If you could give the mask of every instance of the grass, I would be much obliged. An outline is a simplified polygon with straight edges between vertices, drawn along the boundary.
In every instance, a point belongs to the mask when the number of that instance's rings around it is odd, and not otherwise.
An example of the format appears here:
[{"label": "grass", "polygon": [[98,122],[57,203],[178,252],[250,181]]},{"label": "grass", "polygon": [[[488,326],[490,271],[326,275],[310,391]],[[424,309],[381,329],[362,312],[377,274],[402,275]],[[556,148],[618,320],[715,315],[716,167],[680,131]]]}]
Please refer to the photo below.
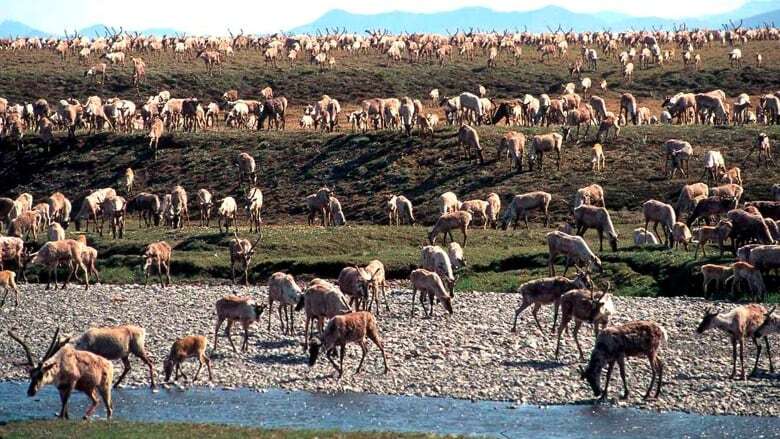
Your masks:
[{"label": "grass", "polygon": [[[373,259],[379,259],[385,264],[389,279],[405,279],[418,264],[421,245],[425,244],[428,228],[416,226],[393,227],[369,225],[359,225],[337,228],[327,228],[298,225],[277,225],[264,227],[260,250],[255,255],[250,271],[250,282],[263,285],[272,273],[279,271],[291,272],[301,281],[315,277],[336,278],[343,267],[352,264],[366,264]],[[174,248],[172,271],[175,282],[230,283],[231,275],[227,245],[233,234],[221,234],[214,229],[192,226],[179,231],[163,229],[144,229],[132,218],[124,240],[115,241],[107,235],[102,238],[92,231],[88,235],[89,242],[99,251],[98,265],[103,283],[140,283],[144,281],[141,255],[146,244],[156,240],[167,240]],[[547,274],[547,248],[544,236],[547,231],[537,223],[528,230],[507,231],[474,229],[470,231],[466,249],[468,267],[460,276],[457,287],[461,291],[513,291],[522,283]],[[599,253],[604,263],[605,274],[618,294],[633,296],[660,296],[701,295],[700,277],[693,274],[696,266],[706,263],[728,262],[730,257],[719,258],[714,247],[707,258],[693,259],[693,253],[680,250],[670,251],[659,248],[633,248],[629,242],[635,224],[628,222],[628,217],[616,226],[623,240],[618,252],[605,251]],[[46,274],[32,267],[27,274],[31,281],[46,281]],[[587,232],[586,238],[593,249],[599,249],[595,232]],[[240,234],[254,240],[255,236],[242,227]],[[555,265],[559,274],[562,269],[562,259]],[[769,278],[770,289],[776,290],[775,282]],[[461,240],[460,232],[455,232],[456,239]]]},{"label": "grass", "polygon": [[[51,151],[43,151],[37,138],[27,135],[21,154],[0,143],[0,162],[15,165],[0,167],[0,195],[10,196],[29,191],[39,201],[55,191],[64,191],[77,209],[82,198],[95,188],[113,186],[128,167],[135,169],[138,189],[163,195],[179,184],[186,188],[192,202],[199,188],[209,188],[217,200],[225,196],[242,197],[232,162],[240,151],[252,153],[259,165],[258,185],[265,195],[263,249],[255,258],[251,274],[253,282],[264,282],[271,273],[284,269],[300,276],[336,277],[343,265],[379,258],[387,265],[390,277],[403,278],[416,263],[426,234],[424,228],[393,228],[372,226],[385,221],[384,202],[390,194],[404,194],[413,202],[419,223],[431,225],[438,214],[438,194],[452,190],[462,199],[485,198],[490,191],[499,194],[505,205],[515,194],[541,189],[553,194],[551,208],[553,223],[570,218],[571,199],[575,189],[594,182],[604,186],[609,208],[623,238],[620,251],[600,253],[620,295],[700,295],[699,278],[691,275],[693,267],[719,258],[694,260],[688,253],[630,248],[631,230],[641,224],[636,212],[645,200],[652,198],[674,203],[681,186],[701,176],[701,160],[692,160],[689,178],[670,181],[663,176],[660,144],[671,138],[690,140],[698,157],[711,148],[723,152],[728,166],[741,166],[745,180],[745,200],[766,199],[778,171],[742,161],[759,131],[765,131],[774,139],[780,138],[779,127],[626,126],[617,140],[604,141],[608,172],[595,174],[590,171],[590,146],[593,134],[565,144],[561,171],[548,156],[545,171],[508,172],[508,164],[496,155],[494,147],[508,129],[502,125],[478,127],[487,162],[483,167],[463,160],[451,127],[437,131],[432,140],[387,131],[325,134],[289,129],[285,132],[255,132],[232,130],[165,134],[157,161],[148,152],[146,134],[78,133],[75,142],[58,135]],[[296,111],[325,92],[341,100],[346,112],[362,99],[377,96],[425,96],[432,87],[451,94],[483,85],[497,98],[556,92],[559,84],[570,80],[565,72],[568,59],[539,64],[532,49],[527,47],[518,67],[503,58],[496,69],[485,69],[484,59],[456,60],[448,65],[392,63],[376,53],[349,58],[337,53],[338,67],[322,74],[306,62],[279,70],[265,65],[256,51],[241,51],[211,78],[196,60],[175,61],[172,56],[147,56],[149,77],[137,96],[129,81],[130,67],[114,71],[105,86],[90,85],[82,76],[83,67],[73,58],[61,63],[51,51],[0,52],[4,81],[0,81],[0,95],[14,102],[30,101],[44,95],[52,103],[63,97],[118,96],[140,100],[165,88],[177,96],[198,96],[204,101],[217,100],[227,88],[237,88],[244,96],[254,96],[267,84],[290,99],[292,111],[287,125],[292,128]],[[621,84],[617,61],[604,58],[597,73],[588,73],[594,80],[605,76],[611,88],[604,96],[614,111],[619,93],[629,91],[656,112],[663,96],[682,90],[703,91],[720,87],[731,97],[744,91],[753,95],[780,88],[780,54],[771,42],[752,42],[743,52],[747,60],[757,52],[764,54],[765,68],[728,69],[727,49],[716,45],[702,50],[704,65],[700,72],[684,71],[680,62],[637,71],[632,85]],[[99,265],[106,282],[137,282],[142,280],[140,255],[146,243],[163,238],[175,246],[173,272],[177,281],[225,282],[229,277],[227,237],[213,229],[188,228],[183,231],[140,230],[133,220],[123,241],[89,237],[101,254]],[[510,233],[474,230],[467,251],[470,268],[460,279],[460,289],[508,291],[530,278],[547,272],[543,229]],[[350,227],[332,230],[296,225],[305,222],[304,198],[322,185],[331,186],[344,207]],[[552,130],[548,128],[513,128],[529,135]],[[769,288],[778,290],[773,278]]]},{"label": "grass", "polygon": [[[74,57],[62,62],[50,51],[0,52],[4,81],[0,82],[0,95],[12,102],[29,102],[44,96],[52,105],[62,97],[115,96],[134,99],[138,103],[162,89],[170,90],[174,96],[196,96],[205,101],[220,101],[223,91],[234,87],[247,97],[257,96],[259,88],[269,85],[291,101],[286,133],[224,130],[194,134],[177,132],[163,136],[159,160],[151,159],[145,134],[119,135],[104,133],[88,136],[81,132],[74,143],[58,136],[51,152],[43,152],[35,135],[26,136],[25,151],[18,155],[9,145],[0,144],[0,161],[17,165],[0,168],[0,195],[10,195],[26,191],[40,198],[63,188],[74,202],[79,200],[93,188],[114,186],[127,167],[134,169],[141,189],[166,194],[176,183],[185,186],[192,198],[199,187],[208,188],[219,197],[239,194],[233,162],[238,152],[247,151],[255,157],[260,168],[259,185],[265,194],[265,219],[271,223],[299,221],[304,213],[303,198],[324,183],[334,187],[351,220],[375,224],[383,219],[383,198],[392,193],[402,193],[413,201],[418,216],[429,223],[437,210],[436,195],[452,189],[463,199],[481,197],[493,190],[505,200],[520,191],[544,189],[556,196],[552,211],[566,214],[573,190],[594,181],[607,189],[611,209],[635,209],[648,198],[673,199],[683,181],[662,179],[660,144],[671,137],[690,141],[699,157],[709,148],[723,151],[728,164],[742,167],[748,183],[746,199],[765,198],[776,172],[741,163],[758,132],[765,129],[772,138],[780,137],[777,127],[624,127],[618,140],[605,143],[608,172],[599,176],[590,173],[590,145],[593,135],[565,145],[562,171],[554,170],[550,159],[544,172],[508,173],[506,160],[497,160],[494,149],[507,127],[487,126],[478,129],[489,162],[484,168],[462,160],[452,127],[439,131],[431,140],[389,132],[319,134],[292,129],[302,105],[314,102],[324,92],[340,100],[345,111],[353,109],[361,99],[379,96],[425,96],[432,87],[451,94],[485,85],[490,95],[499,98],[545,93],[557,95],[556,85],[571,80],[565,71],[570,59],[538,63],[534,49],[529,47],[518,66],[503,58],[496,69],[486,69],[481,56],[472,61],[457,58],[442,68],[434,63],[391,63],[377,53],[348,57],[337,52],[337,69],[321,73],[306,62],[280,70],[266,65],[256,50],[239,51],[218,75],[208,76],[199,60],[176,60],[171,54],[147,56],[149,78],[137,95],[129,80],[131,66],[114,72],[104,87],[91,84],[82,77],[83,67]],[[681,61],[637,71],[633,84],[621,84],[617,60],[604,56],[598,72],[587,73],[593,78],[605,77],[612,86],[604,96],[613,111],[617,111],[617,99],[624,90],[633,93],[656,113],[663,97],[681,90],[701,91],[722,88],[730,97],[745,92],[755,95],[780,88],[780,54],[771,42],[752,42],[743,51],[746,60],[753,59],[754,51],[764,54],[765,68],[729,69],[726,48],[715,45],[701,50],[705,66],[698,72],[682,70]],[[700,175],[701,162],[693,161],[691,181]],[[551,129],[518,129],[528,135]],[[578,55],[573,47],[568,58]]]},{"label": "grass", "polygon": [[[265,64],[259,50],[244,50],[229,58],[219,72],[209,76],[203,63],[194,57],[178,60],[168,53],[161,56],[142,54],[147,64],[147,81],[140,86],[139,95],[146,97],[166,88],[180,96],[197,96],[205,100],[218,100],[226,89],[236,89],[244,96],[256,96],[261,88],[270,85],[279,94],[283,94],[295,105],[309,104],[325,92],[345,103],[355,103],[362,99],[379,96],[426,96],[431,89],[438,88],[444,93],[455,93],[465,90],[476,90],[479,84],[485,85],[493,96],[501,98],[526,94],[557,93],[559,84],[571,81],[566,67],[579,55],[579,47],[572,47],[566,58],[540,63],[534,47],[527,46],[517,65],[502,52],[496,68],[485,68],[487,54],[478,54],[472,61],[458,56],[442,67],[434,61],[411,64],[407,62],[390,63],[383,54],[372,52],[352,57],[337,51],[333,53],[337,61],[335,69],[322,72],[302,58],[293,68],[284,63],[278,69]],[[714,44],[699,51],[704,62],[699,71],[683,69],[680,50],[676,49],[677,61],[640,70],[638,61],[632,84],[623,84],[620,64],[615,57],[601,56],[598,72],[583,72],[598,84],[602,78],[608,80],[611,90],[607,98],[616,99],[623,91],[630,91],[640,99],[662,99],[664,95],[687,89],[694,90],[723,89],[730,97],[746,91],[752,95],[777,89],[780,85],[780,56],[775,49],[775,41],[750,42],[742,51],[746,61],[743,69],[730,69],[727,56],[729,48]],[[32,101],[42,96],[52,101],[71,96],[108,95],[137,95],[131,82],[132,64],[109,67],[109,78],[104,87],[90,82],[82,75],[88,66],[80,63],[75,56],[61,62],[53,51],[3,51],[0,55],[4,81],[0,86],[0,95],[12,101]],[[764,67],[756,68],[752,62],[757,52],[764,56]]]},{"label": "grass", "polygon": [[70,438],[77,437],[85,439],[92,438],[120,439],[125,438],[188,438],[192,437],[205,438],[241,438],[278,439],[282,438],[299,439],[332,438],[337,439],[388,439],[393,438],[416,439],[442,437],[437,435],[425,434],[370,432],[337,432],[333,431],[272,429],[177,423],[146,423],[119,421],[103,422],[99,421],[93,422],[49,420],[51,421],[29,421],[0,424],[0,437],[8,439],[19,438]]},{"label": "grass", "polygon": [[[663,178],[661,143],[670,138],[688,138],[699,158],[709,149],[717,149],[724,153],[728,165],[741,167],[746,181],[745,200],[766,199],[776,174],[775,168],[756,168],[755,162],[744,163],[743,159],[759,131],[759,127],[688,127],[666,126],[624,128],[618,140],[605,143],[608,172],[595,174],[590,171],[590,151],[587,145],[569,143],[564,146],[561,171],[555,170],[553,158],[547,157],[545,170],[529,172],[525,163],[523,173],[509,172],[507,162],[496,157],[494,147],[507,128],[488,126],[479,129],[487,161],[485,167],[464,161],[456,144],[454,128],[438,131],[433,141],[409,138],[399,133],[382,131],[359,135],[344,133],[328,135],[299,132],[265,133],[226,131],[191,134],[177,133],[167,138],[159,160],[152,160],[146,146],[147,140],[141,134],[129,135],[102,134],[79,137],[77,146],[69,147],[63,140],[49,153],[38,150],[33,143],[21,154],[0,148],[0,161],[17,165],[0,168],[0,194],[13,196],[20,192],[31,192],[38,200],[60,189],[69,196],[77,209],[82,198],[93,188],[115,186],[127,167],[135,169],[138,189],[167,194],[177,183],[186,188],[193,200],[198,188],[209,188],[217,199],[229,195],[241,198],[233,162],[239,151],[249,151],[259,163],[258,185],[265,193],[264,218],[268,223],[301,222],[305,214],[304,198],[323,184],[333,187],[346,211],[348,220],[369,223],[384,222],[384,200],[393,193],[406,195],[415,204],[415,215],[425,223],[432,223],[438,210],[438,195],[449,190],[455,191],[461,199],[484,198],[490,192],[497,192],[505,203],[516,193],[542,189],[554,194],[551,210],[560,218],[569,212],[572,195],[577,188],[593,183],[604,185],[610,210],[635,210],[649,197],[673,202],[682,184],[694,181],[701,176],[701,159],[691,161],[689,180]],[[778,127],[762,127],[773,138],[780,137]],[[541,129],[521,129],[529,136]]]}]

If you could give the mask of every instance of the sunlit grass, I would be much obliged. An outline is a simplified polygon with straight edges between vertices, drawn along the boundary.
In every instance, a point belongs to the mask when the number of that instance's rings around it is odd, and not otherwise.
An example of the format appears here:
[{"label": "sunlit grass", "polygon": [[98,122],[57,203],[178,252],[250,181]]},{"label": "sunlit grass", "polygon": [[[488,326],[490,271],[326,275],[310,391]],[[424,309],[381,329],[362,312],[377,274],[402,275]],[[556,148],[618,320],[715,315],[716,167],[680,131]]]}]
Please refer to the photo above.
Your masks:
[{"label": "sunlit grass", "polygon": [[[420,247],[426,244],[427,227],[354,226],[334,228],[289,225],[264,227],[260,247],[252,261],[250,276],[251,283],[264,284],[272,273],[279,271],[289,272],[304,280],[313,277],[336,278],[344,265],[366,264],[374,258],[384,262],[389,279],[405,279],[420,262]],[[158,240],[167,240],[173,247],[172,275],[176,282],[226,283],[231,281],[228,245],[234,234],[222,234],[213,229],[191,227],[178,231],[139,228],[134,219],[129,224],[125,239],[118,241],[89,232],[88,241],[98,249],[101,280],[110,283],[139,283],[144,281],[141,255],[147,243]],[[458,291],[483,291],[512,292],[523,282],[548,275],[546,242],[544,236],[548,230],[535,223],[529,230],[508,231],[471,229],[465,250],[468,266],[459,276],[457,287]],[[606,250],[599,253],[604,265],[604,274],[596,277],[597,284],[604,288],[608,280],[618,294],[632,296],[672,296],[701,294],[701,276],[693,274],[695,267],[704,263],[728,263],[730,257],[719,258],[715,250],[712,256],[695,260],[692,252],[654,248],[636,248],[624,240],[617,252]],[[621,236],[630,237],[634,224],[618,223],[617,227]],[[594,250],[599,249],[595,232],[588,232],[585,237]],[[30,280],[45,280],[45,275],[32,268],[28,273]],[[253,241],[258,236],[243,228],[239,234]],[[562,273],[563,259],[558,259],[555,265],[557,274]],[[778,289],[775,280],[768,278],[771,291]],[[455,232],[456,240],[461,241],[461,233]]]}]

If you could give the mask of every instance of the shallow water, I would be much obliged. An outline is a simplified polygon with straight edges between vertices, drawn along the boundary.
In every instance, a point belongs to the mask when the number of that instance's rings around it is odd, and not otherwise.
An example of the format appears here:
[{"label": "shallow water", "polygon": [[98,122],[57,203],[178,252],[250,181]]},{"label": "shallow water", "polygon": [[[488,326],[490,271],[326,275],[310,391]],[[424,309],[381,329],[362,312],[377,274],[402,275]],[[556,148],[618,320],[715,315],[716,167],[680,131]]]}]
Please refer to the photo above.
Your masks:
[{"label": "shallow water", "polygon": [[[635,409],[585,405],[573,406],[518,406],[505,402],[483,401],[473,402],[448,398],[389,396],[358,393],[329,394],[276,390],[258,392],[246,389],[226,390],[195,387],[184,390],[164,390],[154,394],[148,389],[121,389],[113,393],[116,419],[138,421],[212,423],[277,428],[299,428],[412,432],[431,432],[443,434],[471,434],[485,436],[511,438],[600,438],[608,437],[639,438],[724,437],[780,437],[780,418],[725,416],[707,416],[673,412],[662,413]],[[38,419],[52,415],[59,410],[59,399],[56,389],[49,386],[33,398],[26,397],[27,383],[1,382],[0,387],[0,421]],[[70,413],[72,418],[80,418],[87,404],[87,398],[81,393],[71,398]],[[106,416],[101,406],[98,416]]]}]

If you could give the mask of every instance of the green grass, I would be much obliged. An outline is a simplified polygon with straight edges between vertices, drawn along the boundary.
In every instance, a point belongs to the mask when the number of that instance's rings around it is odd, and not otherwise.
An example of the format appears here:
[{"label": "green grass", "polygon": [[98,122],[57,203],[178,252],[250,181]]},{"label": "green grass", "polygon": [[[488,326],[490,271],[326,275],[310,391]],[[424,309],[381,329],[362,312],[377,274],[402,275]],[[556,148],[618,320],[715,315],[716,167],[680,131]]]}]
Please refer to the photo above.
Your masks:
[{"label": "green grass", "polygon": [[[426,244],[428,228],[361,225],[336,228],[285,225],[264,227],[260,248],[254,257],[250,272],[250,282],[263,285],[272,273],[279,271],[291,272],[301,281],[315,277],[336,278],[343,267],[352,264],[366,264],[374,258],[384,262],[389,279],[405,279],[419,262],[420,247]],[[174,248],[172,272],[175,282],[229,283],[231,274],[227,246],[233,234],[219,234],[216,230],[193,226],[180,231],[140,228],[134,218],[129,223],[125,239],[116,241],[108,236],[102,238],[94,232],[88,233],[88,241],[100,251],[98,265],[103,283],[142,283],[143,279],[141,255],[146,244],[158,240],[167,240]],[[622,239],[617,252],[610,252],[605,243],[605,251],[598,252],[604,264],[604,273],[618,294],[632,296],[672,296],[701,294],[700,275],[693,275],[695,267],[705,263],[726,263],[731,260],[728,254],[723,258],[712,256],[695,260],[692,252],[654,248],[636,248],[632,246],[632,230],[637,225],[628,221],[634,216],[627,216],[616,226]],[[534,222],[529,230],[506,231],[478,228],[470,230],[466,250],[468,267],[460,276],[457,286],[458,291],[513,291],[523,282],[547,275],[547,247],[544,235],[549,230]],[[30,281],[45,281],[47,276],[34,267],[27,270]],[[596,235],[592,230],[585,237],[593,250],[599,250]],[[239,234],[253,240],[257,237],[243,227]],[[773,292],[777,290],[776,279],[768,278],[768,285]],[[562,271],[562,258],[556,264],[557,273]],[[460,232],[454,232],[456,239],[462,240]],[[714,247],[710,254],[718,255]]]},{"label": "green grass", "polygon": [[52,421],[29,421],[0,424],[0,437],[9,439],[16,438],[100,438],[112,439],[131,438],[205,438],[240,438],[279,439],[283,438],[298,439],[334,438],[343,439],[389,439],[393,438],[416,439],[442,437],[436,435],[422,434],[371,432],[358,432],[344,433],[335,431],[270,429],[176,423],[148,423],[117,421],[106,422],[100,421],[87,422],[51,420]]}]

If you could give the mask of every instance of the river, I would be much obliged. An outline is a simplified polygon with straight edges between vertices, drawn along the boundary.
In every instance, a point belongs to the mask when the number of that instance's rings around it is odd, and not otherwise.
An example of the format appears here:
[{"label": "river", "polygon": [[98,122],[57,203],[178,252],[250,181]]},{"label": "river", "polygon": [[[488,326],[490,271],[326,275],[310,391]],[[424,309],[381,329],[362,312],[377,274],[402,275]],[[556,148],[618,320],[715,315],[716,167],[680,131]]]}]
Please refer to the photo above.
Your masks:
[{"label": "river", "polygon": [[[147,389],[124,388],[113,392],[115,418],[129,421],[209,423],[276,428],[364,431],[430,432],[442,434],[459,434],[509,438],[599,438],[608,437],[635,438],[728,437],[780,437],[780,417],[714,416],[690,414],[678,412],[661,412],[597,405],[530,406],[494,401],[472,401],[447,398],[378,395],[363,393],[315,393],[274,389],[262,392],[245,389],[228,390],[193,387],[182,391],[175,388],[154,393]],[[38,419],[54,414],[60,409],[57,390],[49,385],[33,399],[26,396],[26,383],[3,381],[0,385],[0,421]],[[72,399],[70,414],[76,418],[81,416],[87,403],[86,397],[78,392]],[[102,417],[105,413],[101,406],[97,413]]]}]

